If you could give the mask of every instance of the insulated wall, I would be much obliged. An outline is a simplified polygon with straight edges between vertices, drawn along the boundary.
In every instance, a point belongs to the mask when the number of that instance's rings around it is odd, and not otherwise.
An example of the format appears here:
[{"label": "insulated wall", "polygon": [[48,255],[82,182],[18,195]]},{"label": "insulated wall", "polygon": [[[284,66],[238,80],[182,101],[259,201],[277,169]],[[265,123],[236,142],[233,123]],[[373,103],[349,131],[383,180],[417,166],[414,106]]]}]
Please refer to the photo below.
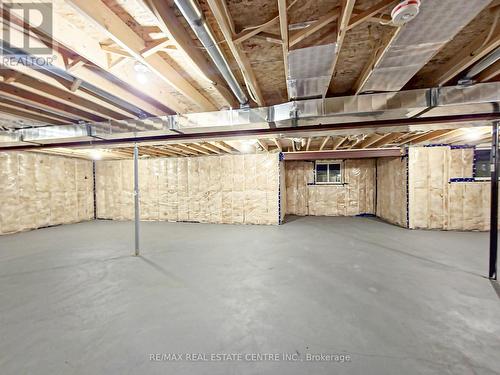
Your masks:
[{"label": "insulated wall", "polygon": [[[252,155],[230,155],[183,158],[163,158],[139,160],[139,168],[141,219],[155,221],[183,221],[213,223],[270,224],[279,224],[280,220],[279,202],[280,192],[280,163],[278,154],[254,154]],[[96,164],[97,208],[98,219],[132,220],[134,216],[133,193],[133,161],[101,161]]]},{"label": "insulated wall", "polygon": [[390,158],[381,158],[377,159],[377,202],[376,215],[386,221],[403,227],[407,227],[407,158],[398,157]]},{"label": "insulated wall", "polygon": [[0,234],[12,233],[54,225],[72,223],[93,219],[94,212],[93,189],[93,170],[91,161],[34,153],[9,152],[0,154],[0,189],[1,199],[0,222]]},{"label": "insulated wall", "polygon": [[452,179],[473,177],[473,168],[474,148],[452,148],[448,146],[438,147],[414,147],[409,149],[409,228],[453,230],[489,230],[490,183],[485,181],[457,181]]},{"label": "insulated wall", "polygon": [[303,216],[307,215],[318,216],[352,216],[360,214],[374,214],[375,184],[375,159],[350,159],[343,162],[344,173],[344,184],[338,185],[314,185],[314,162],[302,161],[290,161],[285,163],[286,177],[286,213]]}]

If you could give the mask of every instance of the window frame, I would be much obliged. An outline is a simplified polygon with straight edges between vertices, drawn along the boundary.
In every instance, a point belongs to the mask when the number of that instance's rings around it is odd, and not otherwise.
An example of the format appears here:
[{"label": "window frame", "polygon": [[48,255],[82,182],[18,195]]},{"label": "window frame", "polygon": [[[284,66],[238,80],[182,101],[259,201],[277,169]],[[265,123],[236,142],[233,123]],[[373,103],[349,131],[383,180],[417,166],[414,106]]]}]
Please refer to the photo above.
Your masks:
[{"label": "window frame", "polygon": [[491,149],[487,148],[480,148],[474,150],[473,172],[473,177],[475,180],[482,181],[491,181],[491,176],[477,176],[476,167],[476,159],[479,152],[481,152],[488,151],[490,155],[490,161],[491,159]]},{"label": "window frame", "polygon": [[[342,160],[316,160],[314,163],[314,184],[319,185],[344,185],[344,161]],[[330,165],[339,165],[340,173],[340,182],[330,182]],[[318,181],[317,174],[317,166],[319,165],[327,165],[327,180],[326,182],[322,182]]]}]

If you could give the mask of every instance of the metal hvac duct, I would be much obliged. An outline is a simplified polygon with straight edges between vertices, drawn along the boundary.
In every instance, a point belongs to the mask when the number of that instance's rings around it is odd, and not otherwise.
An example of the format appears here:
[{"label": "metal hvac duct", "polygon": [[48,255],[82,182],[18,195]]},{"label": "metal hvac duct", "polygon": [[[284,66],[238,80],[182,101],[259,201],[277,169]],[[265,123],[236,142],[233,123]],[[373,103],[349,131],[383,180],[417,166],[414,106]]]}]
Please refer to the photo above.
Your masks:
[{"label": "metal hvac duct", "polygon": [[175,3],[204,47],[216,66],[217,68],[224,78],[241,105],[243,106],[248,104],[248,98],[238,83],[220,49],[208,25],[205,20],[202,12],[195,0],[175,0]]},{"label": "metal hvac duct", "polygon": [[166,116],[141,120],[126,120],[64,126],[56,125],[26,129],[13,129],[0,133],[0,149],[24,145],[29,142],[39,145],[46,145],[83,140],[92,140],[96,144],[100,142],[126,143],[139,139],[190,139],[227,136],[227,134],[242,136],[272,132],[273,134],[306,132],[311,135],[328,127],[329,131],[350,129],[349,134],[366,131],[375,131],[379,128],[401,130],[403,124],[411,124],[411,130],[424,130],[459,127],[459,122],[467,121],[468,126],[485,125],[485,121],[500,118],[500,82],[491,82],[466,87],[458,86],[404,91],[398,92],[294,101],[268,107],[240,109]]},{"label": "metal hvac duct", "polygon": [[[147,118],[150,114],[120,98],[109,93],[83,80],[79,87],[85,90],[120,108],[140,118]],[[15,56],[17,60],[28,66],[27,62],[32,56],[23,50],[21,49],[10,46],[7,42],[3,41],[0,45],[0,54],[4,56]],[[70,84],[74,82],[76,78],[62,69],[52,65],[47,64],[35,67],[47,75],[55,76],[66,81]]]},{"label": "metal hvac duct", "polygon": [[500,47],[493,51],[485,57],[472,67],[460,81],[464,81],[465,82],[469,81],[476,76],[499,60],[500,60]]},{"label": "metal hvac duct", "polygon": [[475,18],[492,0],[459,1],[455,0],[424,0],[421,5],[420,12],[416,18],[400,28],[381,58],[377,61],[371,74],[358,90],[360,93],[371,91],[400,91],[410,79],[449,41],[465,26]]}]

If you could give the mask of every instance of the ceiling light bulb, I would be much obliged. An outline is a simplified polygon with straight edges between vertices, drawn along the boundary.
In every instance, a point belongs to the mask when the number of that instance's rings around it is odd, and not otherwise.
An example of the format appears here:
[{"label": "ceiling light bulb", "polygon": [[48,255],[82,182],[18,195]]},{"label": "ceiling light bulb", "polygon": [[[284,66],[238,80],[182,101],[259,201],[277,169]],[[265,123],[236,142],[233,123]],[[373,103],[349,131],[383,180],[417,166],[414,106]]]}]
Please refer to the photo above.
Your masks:
[{"label": "ceiling light bulb", "polygon": [[470,141],[474,141],[479,140],[481,136],[481,131],[480,133],[479,129],[472,128],[467,130],[467,134],[464,136]]},{"label": "ceiling light bulb", "polygon": [[136,77],[138,82],[141,84],[146,84],[148,81],[148,77],[143,73],[137,73]]},{"label": "ceiling light bulb", "polygon": [[101,160],[102,158],[102,151],[95,149],[90,151],[90,157],[94,160]]}]

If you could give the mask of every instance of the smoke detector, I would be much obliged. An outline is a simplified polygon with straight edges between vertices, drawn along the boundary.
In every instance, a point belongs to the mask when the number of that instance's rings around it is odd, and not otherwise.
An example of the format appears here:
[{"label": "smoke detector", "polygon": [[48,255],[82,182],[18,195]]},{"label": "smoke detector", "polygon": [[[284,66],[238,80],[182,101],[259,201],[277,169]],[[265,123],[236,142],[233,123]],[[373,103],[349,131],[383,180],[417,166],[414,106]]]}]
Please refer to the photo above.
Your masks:
[{"label": "smoke detector", "polygon": [[421,2],[420,0],[404,0],[399,3],[391,12],[392,22],[394,25],[401,26],[413,19],[418,15]]}]

